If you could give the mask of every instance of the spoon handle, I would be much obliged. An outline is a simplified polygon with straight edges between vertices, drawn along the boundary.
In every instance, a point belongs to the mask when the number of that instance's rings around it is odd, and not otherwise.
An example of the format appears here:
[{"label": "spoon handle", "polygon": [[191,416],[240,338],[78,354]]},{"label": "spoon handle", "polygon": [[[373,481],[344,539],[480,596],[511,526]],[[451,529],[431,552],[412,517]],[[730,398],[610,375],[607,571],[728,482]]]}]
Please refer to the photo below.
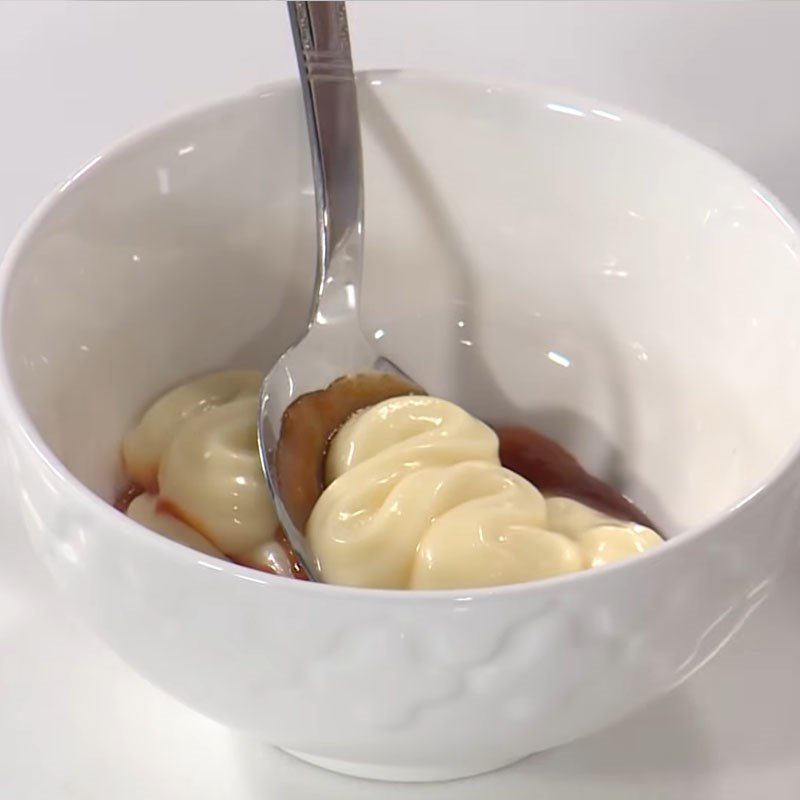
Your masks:
[{"label": "spoon handle", "polygon": [[317,286],[311,310],[310,326],[340,321],[345,317],[357,318],[357,302],[361,276],[363,249],[363,182],[360,128],[346,12],[344,2],[289,2],[288,7],[303,93],[313,164],[317,217]]}]

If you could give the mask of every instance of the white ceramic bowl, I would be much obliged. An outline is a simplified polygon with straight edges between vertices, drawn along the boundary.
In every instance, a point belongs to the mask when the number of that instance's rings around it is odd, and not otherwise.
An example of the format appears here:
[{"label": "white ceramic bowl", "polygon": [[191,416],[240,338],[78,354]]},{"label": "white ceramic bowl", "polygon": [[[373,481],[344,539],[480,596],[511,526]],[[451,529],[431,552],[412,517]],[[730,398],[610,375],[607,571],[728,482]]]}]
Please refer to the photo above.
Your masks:
[{"label": "white ceramic bowl", "polygon": [[485,771],[605,726],[683,680],[716,652],[759,602],[796,536],[800,429],[800,243],[791,217],[754,181],[711,151],[632,114],[547,89],[482,87],[393,72],[362,76],[360,94],[365,130],[367,239],[364,323],[383,347],[433,391],[454,398],[485,418],[538,424],[640,502],[676,539],[635,560],[589,573],[492,590],[428,593],[356,590],[288,581],[200,555],[137,526],[108,505],[121,485],[117,454],[121,434],[150,399],[183,378],[228,365],[266,366],[302,331],[314,267],[313,200],[301,103],[293,86],[277,86],[198,111],[137,135],[90,163],[47,200],[13,245],[2,271],[2,398],[20,496],[35,547],[63,589],[111,646],[152,682],[209,716],[334,770],[392,779],[450,778]]}]

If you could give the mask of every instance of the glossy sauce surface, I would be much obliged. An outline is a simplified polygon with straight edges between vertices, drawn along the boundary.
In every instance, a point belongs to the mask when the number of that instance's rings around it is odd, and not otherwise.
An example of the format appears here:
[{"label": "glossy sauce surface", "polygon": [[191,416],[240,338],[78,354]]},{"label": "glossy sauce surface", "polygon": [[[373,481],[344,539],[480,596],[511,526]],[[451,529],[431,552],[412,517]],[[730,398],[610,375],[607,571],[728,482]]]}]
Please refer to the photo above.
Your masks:
[{"label": "glossy sauce surface", "polygon": [[394,375],[382,373],[370,373],[339,378],[325,389],[300,396],[284,412],[276,457],[279,482],[285,506],[297,528],[302,531],[323,489],[325,460],[331,439],[353,414],[391,397],[402,395],[423,393],[420,388]]},{"label": "glossy sauce surface", "polygon": [[[545,522],[549,510],[569,527],[577,520],[593,534],[585,538],[592,552],[590,567],[608,562],[602,548],[610,554],[631,547],[618,539],[632,531],[605,529],[633,524],[654,528],[646,515],[614,488],[587,473],[563,447],[537,431],[518,426],[499,426],[494,431],[448,402],[425,397],[421,389],[391,375],[344,376],[324,390],[301,397],[286,410],[279,450],[279,477],[293,518],[302,530],[333,477],[324,475],[340,429],[351,429],[371,408],[396,401],[434,409],[448,407],[450,419],[454,413],[474,432],[482,430],[487,442],[471,455],[470,447],[446,456],[443,463],[457,466],[437,486],[436,492],[458,498],[456,505],[470,504],[461,515],[450,513],[452,532],[436,527],[438,550],[463,548],[465,535],[457,533],[471,526],[483,531],[475,541],[506,542],[504,559],[516,550],[530,560],[532,541],[536,538],[537,556],[552,566],[507,580],[493,575],[489,557],[485,576],[476,560],[468,581],[470,585],[485,585],[529,579],[579,569],[574,543],[567,542],[561,531]],[[254,373],[233,372],[210,375],[172,390],[150,408],[139,425],[126,438],[126,467],[140,451],[148,455],[149,463],[139,457],[146,467],[127,471],[133,480],[114,505],[126,513],[132,501],[144,493],[129,514],[144,525],[192,547],[193,540],[184,526],[189,526],[212,545],[205,552],[225,551],[222,557],[269,572],[306,578],[281,528],[275,523],[271,503],[252,517],[249,535],[241,545],[240,525],[227,532],[220,518],[209,530],[182,507],[192,508],[194,480],[204,478],[204,455],[234,454],[230,466],[219,467],[205,479],[225,493],[224,485],[243,486],[245,480],[236,473],[236,463],[246,463],[247,484],[260,489],[260,473],[248,432],[250,404],[257,382]],[[169,478],[169,461],[176,461],[177,444],[198,439],[191,430],[206,430],[208,444],[183,459],[186,467],[174,470],[185,487],[183,503],[172,502],[168,491],[160,497],[158,475]],[[363,569],[357,584],[402,588],[403,582],[396,576],[387,582],[372,583]],[[458,466],[464,460],[475,459],[502,471],[492,477],[479,465]],[[499,510],[474,501],[493,492],[501,499]],[[528,510],[509,517],[507,507],[513,494]],[[240,430],[234,445],[224,426],[213,423],[216,417]],[[430,577],[407,588],[446,588]],[[437,549],[429,543],[418,551],[431,564]],[[465,445],[453,431],[443,442],[452,449]],[[395,541],[405,529],[405,519],[385,541]],[[468,561],[476,547],[468,548],[453,562]],[[141,471],[150,484],[146,491],[136,479]],[[576,511],[565,497],[590,507]],[[520,523],[532,530],[520,537]],[[434,456],[432,465],[441,466],[441,456]],[[369,433],[362,443],[380,439]],[[604,542],[608,536],[617,537],[617,544]],[[268,529],[258,533],[259,518]],[[526,479],[516,490],[517,476]],[[430,487],[422,488],[435,502]],[[411,497],[407,509],[419,504]],[[208,509],[209,519],[220,510]],[[497,528],[491,538],[485,530]],[[467,489],[453,489],[460,482]]]},{"label": "glossy sauce surface", "polygon": [[556,442],[538,431],[522,426],[499,426],[495,428],[500,444],[500,461],[504,466],[530,481],[546,496],[558,496],[571,498],[612,517],[627,520],[657,530],[648,516],[629,499],[613,487],[588,473],[572,455]]},{"label": "glossy sauce surface", "polygon": [[[517,469],[536,469],[549,485],[546,494],[534,482],[501,465],[499,437],[493,429],[452,402],[427,395],[405,395],[386,399],[354,415],[333,437],[328,448],[324,489],[314,506],[305,530],[324,580],[334,584],[387,589],[463,589],[525,582],[601,566],[637,554],[662,542],[651,528],[630,519],[628,504],[621,495],[590,476],[557,444],[530,431],[514,431],[513,444],[523,443]],[[585,494],[603,503],[603,511],[594,510],[574,497]]]}]

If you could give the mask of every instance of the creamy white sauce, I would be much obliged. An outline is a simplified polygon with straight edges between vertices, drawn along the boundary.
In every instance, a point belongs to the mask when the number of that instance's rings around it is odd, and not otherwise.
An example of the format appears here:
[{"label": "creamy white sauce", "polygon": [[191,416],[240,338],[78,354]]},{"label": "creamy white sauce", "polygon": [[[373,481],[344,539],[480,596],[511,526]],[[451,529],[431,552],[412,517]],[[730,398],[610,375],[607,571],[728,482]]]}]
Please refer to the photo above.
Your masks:
[{"label": "creamy white sauce", "polygon": [[432,397],[410,396],[389,399],[354,416],[332,439],[326,466],[327,487],[313,509],[306,531],[327,582],[369,587],[423,589],[464,588],[522,582],[590,568],[634,555],[662,540],[649,528],[605,516],[578,502],[564,498],[545,499],[531,483],[500,465],[497,436],[490,428],[452,403]]},{"label": "creamy white sauce", "polygon": [[[545,499],[533,484],[500,465],[496,432],[454,404],[424,395],[392,398],[354,415],[332,439],[325,465],[326,487],[313,509],[305,531],[327,582],[364,587],[422,589],[466,588],[522,582],[599,566],[638,554],[662,540],[649,528],[606,516],[574,500],[557,497]],[[130,479],[148,490],[130,504],[128,515],[147,527],[202,552],[233,559],[283,574],[291,574],[289,559],[275,537],[278,521],[261,472],[256,437],[257,397],[262,378],[256,371],[226,371],[207,376],[175,388],[156,401],[123,441],[123,461]]]},{"label": "creamy white sauce", "polygon": [[[227,556],[256,565],[272,565],[280,571],[288,571],[288,559],[274,539],[278,521],[262,475],[257,445],[256,418],[261,376],[257,371],[226,371],[212,374],[173,389],[158,400],[146,411],[140,423],[129,432],[123,443],[123,462],[130,479],[146,488],[153,498],[152,511],[145,512],[144,500],[133,501],[128,513],[143,524],[191,546],[186,530],[192,530],[201,540]],[[162,513],[155,514],[156,500]]]}]

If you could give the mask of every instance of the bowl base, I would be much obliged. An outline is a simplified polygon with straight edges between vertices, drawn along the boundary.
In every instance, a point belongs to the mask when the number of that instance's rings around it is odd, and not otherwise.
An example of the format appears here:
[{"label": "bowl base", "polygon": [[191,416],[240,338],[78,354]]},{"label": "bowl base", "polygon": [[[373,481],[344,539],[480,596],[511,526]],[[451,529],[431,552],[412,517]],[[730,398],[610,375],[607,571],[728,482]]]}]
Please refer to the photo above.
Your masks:
[{"label": "bowl base", "polygon": [[288,754],[310,764],[336,773],[364,779],[392,782],[438,782],[470,777],[493,771],[510,765],[528,757],[520,756],[508,759],[448,763],[440,765],[428,765],[408,766],[349,761],[317,756],[295,750],[280,748]]}]

